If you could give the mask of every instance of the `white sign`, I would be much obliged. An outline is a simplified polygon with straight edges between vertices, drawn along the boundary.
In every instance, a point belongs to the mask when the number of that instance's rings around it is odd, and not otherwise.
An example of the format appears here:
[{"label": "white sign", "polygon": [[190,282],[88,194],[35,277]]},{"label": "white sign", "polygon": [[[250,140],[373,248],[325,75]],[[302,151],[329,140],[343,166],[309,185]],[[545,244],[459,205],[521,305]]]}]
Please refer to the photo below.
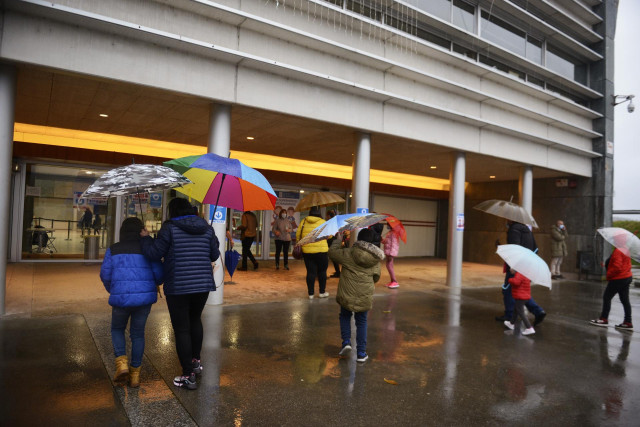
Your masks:
[{"label": "white sign", "polygon": [[606,146],[606,154],[614,155],[614,145],[612,141],[607,141]]},{"label": "white sign", "polygon": [[464,231],[464,226],[465,222],[464,213],[459,213],[457,214],[456,229],[458,231]]}]

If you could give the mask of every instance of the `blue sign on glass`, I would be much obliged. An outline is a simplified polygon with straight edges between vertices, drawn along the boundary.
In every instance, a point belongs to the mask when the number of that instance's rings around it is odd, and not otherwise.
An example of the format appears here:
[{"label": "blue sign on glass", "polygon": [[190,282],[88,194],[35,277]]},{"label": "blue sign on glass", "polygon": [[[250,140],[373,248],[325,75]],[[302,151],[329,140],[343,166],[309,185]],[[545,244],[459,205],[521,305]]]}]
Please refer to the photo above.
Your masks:
[{"label": "blue sign on glass", "polygon": [[367,208],[357,208],[356,211],[356,213],[361,214],[365,214],[369,213],[369,209]]},{"label": "blue sign on glass", "polygon": [[162,193],[150,193],[149,200],[149,204],[151,208],[161,208],[162,206]]},{"label": "blue sign on glass", "polygon": [[217,206],[214,213],[214,211],[210,209],[210,219],[214,223],[222,224],[226,223],[226,208],[221,206]]}]

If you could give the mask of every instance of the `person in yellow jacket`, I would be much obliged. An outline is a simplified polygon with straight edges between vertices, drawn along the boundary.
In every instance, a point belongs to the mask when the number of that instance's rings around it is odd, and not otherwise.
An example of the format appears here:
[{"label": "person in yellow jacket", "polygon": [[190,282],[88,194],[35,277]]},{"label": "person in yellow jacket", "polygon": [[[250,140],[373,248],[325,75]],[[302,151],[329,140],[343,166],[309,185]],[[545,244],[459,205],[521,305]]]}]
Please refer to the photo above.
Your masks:
[{"label": "person in yellow jacket", "polygon": [[[306,280],[309,299],[314,299],[314,288],[316,276],[319,284],[319,298],[327,298],[329,294],[326,290],[327,273],[328,263],[328,245],[325,239],[324,240],[302,246],[303,257],[307,271]],[[311,207],[309,214],[300,224],[296,232],[296,241],[300,241],[304,237],[316,228],[325,222],[318,207]]]}]

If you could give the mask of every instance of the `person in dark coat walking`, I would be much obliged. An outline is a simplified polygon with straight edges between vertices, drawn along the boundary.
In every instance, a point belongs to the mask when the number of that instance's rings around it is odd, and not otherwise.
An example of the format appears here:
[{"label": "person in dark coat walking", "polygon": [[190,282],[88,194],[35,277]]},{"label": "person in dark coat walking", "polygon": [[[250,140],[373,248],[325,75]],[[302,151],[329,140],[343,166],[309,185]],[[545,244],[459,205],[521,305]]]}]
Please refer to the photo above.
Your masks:
[{"label": "person in dark coat walking", "polygon": [[[527,225],[520,223],[511,221],[507,221],[508,228],[507,235],[507,244],[514,244],[522,246],[536,253],[538,249],[533,234]],[[505,264],[505,280],[502,289],[504,306],[505,308],[503,316],[497,316],[496,320],[502,322],[512,319],[515,304],[509,279],[514,277],[509,266]],[[535,316],[534,325],[535,327],[544,320],[546,313],[531,297],[525,303],[526,308]]]},{"label": "person in dark coat walking", "polygon": [[[129,378],[131,387],[138,387],[142,360],[145,344],[144,334],[146,322],[152,306],[157,300],[157,287],[163,282],[163,270],[160,262],[150,262],[142,253],[140,242],[140,233],[144,226],[140,219],[133,217],[124,220],[120,230],[120,241],[114,244],[106,251],[100,271],[100,277],[109,295],[109,303],[112,307],[111,334],[115,357],[116,372],[113,381],[118,385],[124,385]],[[130,318],[131,358],[131,365],[129,368],[126,353],[125,330]]]},{"label": "person in dark coat walking", "polygon": [[175,336],[176,348],[182,369],[182,375],[174,378],[174,385],[192,390],[197,388],[195,374],[201,373],[203,369],[200,356],[203,338],[203,330],[201,315],[210,292],[216,290],[212,265],[220,256],[218,240],[211,226],[202,218],[194,214],[193,207],[186,199],[175,198],[168,205],[170,219],[164,223],[159,231],[156,239],[152,239],[146,229],[141,232],[143,253],[152,260],[164,259],[163,267],[165,276],[164,291]]}]

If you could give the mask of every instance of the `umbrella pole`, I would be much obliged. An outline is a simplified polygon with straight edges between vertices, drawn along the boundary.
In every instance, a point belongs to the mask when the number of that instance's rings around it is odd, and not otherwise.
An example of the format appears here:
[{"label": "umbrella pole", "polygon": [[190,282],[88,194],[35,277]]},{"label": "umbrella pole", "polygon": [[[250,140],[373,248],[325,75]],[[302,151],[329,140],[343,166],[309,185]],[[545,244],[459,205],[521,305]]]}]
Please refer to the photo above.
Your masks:
[{"label": "umbrella pole", "polygon": [[213,224],[213,219],[215,215],[215,212],[217,209],[224,181],[226,177],[226,174],[222,174],[222,177],[220,186],[216,201],[216,203],[214,207],[214,210],[211,217],[211,227]]},{"label": "umbrella pole", "polygon": [[140,211],[143,225],[143,228],[145,225],[144,219],[141,202],[139,195],[139,191],[137,187],[136,188],[136,194],[138,198]]}]

